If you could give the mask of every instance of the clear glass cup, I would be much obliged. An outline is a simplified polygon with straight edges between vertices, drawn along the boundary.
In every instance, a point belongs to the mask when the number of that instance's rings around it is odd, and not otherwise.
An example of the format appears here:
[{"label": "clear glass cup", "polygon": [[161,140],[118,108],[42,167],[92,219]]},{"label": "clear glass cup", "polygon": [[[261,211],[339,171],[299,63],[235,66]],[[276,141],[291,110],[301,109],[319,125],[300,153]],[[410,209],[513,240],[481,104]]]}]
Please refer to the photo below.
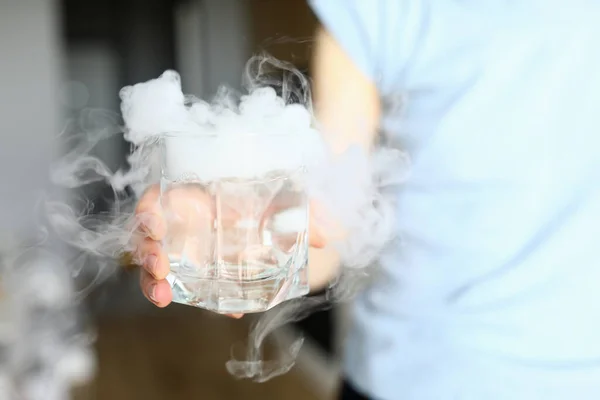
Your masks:
[{"label": "clear glass cup", "polygon": [[[161,205],[167,224],[167,232],[163,245],[169,257],[171,270],[167,278],[173,290],[173,301],[207,309],[220,313],[248,313],[265,311],[284,301],[307,294],[308,226],[309,217],[305,178],[306,173],[299,147],[294,152],[294,139],[285,135],[268,138],[256,135],[240,135],[229,141],[213,136],[194,136],[182,134],[172,134],[162,137]],[[265,152],[267,142],[269,149],[282,149],[277,155]]]}]

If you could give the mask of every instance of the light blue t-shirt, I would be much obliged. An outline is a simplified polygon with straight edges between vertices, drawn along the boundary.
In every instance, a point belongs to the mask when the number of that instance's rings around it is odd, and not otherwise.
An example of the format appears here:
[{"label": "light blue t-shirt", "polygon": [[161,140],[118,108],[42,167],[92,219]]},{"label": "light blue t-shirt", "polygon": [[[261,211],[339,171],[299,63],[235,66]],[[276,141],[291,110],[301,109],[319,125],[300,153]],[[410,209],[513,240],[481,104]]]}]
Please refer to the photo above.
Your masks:
[{"label": "light blue t-shirt", "polygon": [[382,256],[383,275],[354,301],[350,331],[345,346],[345,371],[351,382],[363,393],[380,400],[518,400],[543,399],[588,400],[600,398],[600,148],[600,0],[312,0],[312,6],[318,17],[360,68],[377,84],[385,105],[404,99],[404,108],[389,108],[383,120],[383,133],[409,153],[412,160],[410,180],[399,191],[398,225],[403,244]]}]

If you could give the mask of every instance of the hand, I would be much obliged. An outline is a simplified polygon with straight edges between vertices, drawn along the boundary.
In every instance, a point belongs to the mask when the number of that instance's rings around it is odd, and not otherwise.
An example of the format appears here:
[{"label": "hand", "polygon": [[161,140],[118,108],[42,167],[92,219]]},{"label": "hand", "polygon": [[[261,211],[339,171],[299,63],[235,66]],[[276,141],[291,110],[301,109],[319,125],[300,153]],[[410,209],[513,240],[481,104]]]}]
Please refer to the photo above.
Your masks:
[{"label": "hand", "polygon": [[[144,194],[139,201],[135,211],[136,218],[140,224],[140,232],[144,232],[136,244],[136,258],[142,267],[140,278],[140,288],[147,299],[160,308],[167,307],[172,301],[172,293],[170,285],[165,279],[170,270],[168,257],[161,247],[161,242],[167,232],[167,226],[159,203],[160,189],[158,185],[152,185]],[[208,205],[200,191],[187,191],[183,193],[174,190],[170,195],[184,211],[196,210],[200,212],[209,208],[207,207],[196,207],[200,204]],[[235,318],[241,318],[241,314],[229,315]]]},{"label": "hand", "polygon": [[[163,308],[170,304],[172,300],[172,293],[170,285],[165,279],[169,272],[169,260],[161,246],[161,242],[167,233],[167,225],[159,203],[160,189],[158,185],[153,185],[143,194],[138,203],[134,214],[140,226],[141,237],[137,239],[136,259],[142,267],[140,282],[141,289],[146,298],[157,306]],[[190,225],[190,221],[210,221],[212,211],[209,197],[198,187],[188,186],[181,189],[172,190],[167,194],[170,208],[175,208],[177,212],[185,217],[186,223],[182,230],[192,229],[197,233],[202,228],[200,223],[194,223]],[[324,246],[324,239],[312,230],[310,231],[309,242],[312,247],[320,248]],[[231,314],[230,317],[240,318],[243,314]],[[169,229],[177,229],[171,222]]]}]

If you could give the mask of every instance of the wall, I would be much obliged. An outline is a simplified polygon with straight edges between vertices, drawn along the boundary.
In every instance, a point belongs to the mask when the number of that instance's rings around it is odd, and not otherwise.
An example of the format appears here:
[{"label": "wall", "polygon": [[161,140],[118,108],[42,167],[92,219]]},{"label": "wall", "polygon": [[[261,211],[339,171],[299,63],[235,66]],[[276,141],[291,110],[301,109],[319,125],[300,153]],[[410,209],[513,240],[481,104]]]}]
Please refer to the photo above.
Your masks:
[{"label": "wall", "polygon": [[20,0],[16,1],[3,1],[0,6],[0,96],[0,175],[2,182],[0,186],[0,235],[15,234],[26,234],[35,224],[31,211],[40,197],[40,190],[48,187],[48,170],[53,156],[57,154],[54,139],[60,132],[59,105],[57,101],[60,85],[61,47],[59,37],[56,0]]},{"label": "wall", "polygon": [[181,74],[184,92],[196,95],[205,98],[209,98],[216,93],[220,85],[224,84],[239,89],[245,65],[252,52],[252,35],[249,28],[248,0],[189,0],[180,4],[175,11],[176,43],[176,53],[177,67]]}]

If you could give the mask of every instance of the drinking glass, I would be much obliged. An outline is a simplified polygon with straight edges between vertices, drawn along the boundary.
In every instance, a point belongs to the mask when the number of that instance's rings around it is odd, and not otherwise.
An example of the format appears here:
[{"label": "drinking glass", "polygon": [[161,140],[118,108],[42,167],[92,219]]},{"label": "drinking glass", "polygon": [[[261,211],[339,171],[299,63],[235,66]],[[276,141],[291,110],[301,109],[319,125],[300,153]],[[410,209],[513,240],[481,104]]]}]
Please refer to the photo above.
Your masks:
[{"label": "drinking glass", "polygon": [[293,135],[236,135],[229,138],[207,135],[173,134],[163,135],[160,143],[162,156],[161,195],[161,207],[167,223],[167,233],[163,243],[170,262],[170,272],[167,279],[172,288],[173,301],[222,313],[248,313],[266,311],[281,302],[308,294],[307,270],[308,248],[308,203],[306,189],[306,174],[301,147],[296,146]]}]

